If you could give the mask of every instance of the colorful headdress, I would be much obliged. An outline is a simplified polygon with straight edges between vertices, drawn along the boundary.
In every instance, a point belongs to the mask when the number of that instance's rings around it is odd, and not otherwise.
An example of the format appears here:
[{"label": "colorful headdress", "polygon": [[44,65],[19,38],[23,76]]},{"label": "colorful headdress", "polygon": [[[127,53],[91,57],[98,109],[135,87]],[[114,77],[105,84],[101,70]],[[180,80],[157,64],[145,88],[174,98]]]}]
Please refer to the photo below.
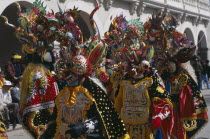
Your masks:
[{"label": "colorful headdress", "polygon": [[[178,24],[176,18],[170,15],[166,16],[164,16],[164,17],[161,23],[160,23],[163,28],[162,32],[162,40],[160,44],[156,45],[154,45],[157,50],[159,50],[160,51],[156,51],[155,56],[156,58],[153,63],[159,71],[161,73],[165,68],[169,68],[167,70],[167,72],[174,72],[176,69],[176,64],[180,65],[178,64],[184,63],[188,61],[193,57],[195,50],[196,47],[191,43],[185,35],[177,31],[176,28]],[[155,39],[159,38],[157,37],[159,36],[155,36]],[[147,44],[149,41],[148,39],[148,41]]]},{"label": "colorful headdress", "polygon": [[[81,31],[77,24],[74,22],[74,18],[78,16],[79,16],[79,12],[77,8],[75,8],[72,10],[68,10],[62,14],[65,21],[63,25],[60,29],[59,32],[60,36],[58,40],[58,41],[62,42],[60,43],[61,53],[61,59],[56,65],[57,70],[60,74],[61,76],[59,77],[63,78],[66,76],[65,73],[68,73],[69,70],[73,71],[75,74],[82,75],[88,74],[89,75],[90,71],[85,69],[86,68],[85,64],[90,65],[91,69],[95,69],[100,67],[100,63],[101,63],[106,54],[106,47],[105,45],[100,38],[99,32],[95,22],[92,17],[99,8],[98,0],[95,9],[91,12],[90,17],[90,23],[94,33],[93,37],[91,38],[87,41],[83,42],[83,36]],[[80,70],[75,66],[75,58],[77,58],[77,63],[79,58],[80,65],[84,65],[80,67],[79,66]],[[85,60],[88,63],[84,64]],[[83,70],[80,68],[85,68]],[[63,21],[62,19],[59,21]]]},{"label": "colorful headdress", "polygon": [[[136,19],[128,21],[121,15],[117,17],[112,22],[112,24],[116,25],[114,29],[112,31],[108,32],[105,33],[105,41],[109,46],[112,51],[112,55],[114,56],[114,60],[117,62],[126,61],[129,63],[134,64],[140,64],[142,60],[146,60],[150,61],[153,55],[154,51],[152,47],[153,46],[145,46],[142,39],[144,31],[143,30],[143,26],[139,19]],[[120,24],[119,21],[123,21]]]},{"label": "colorful headdress", "polygon": [[27,11],[23,13],[22,14],[20,6],[17,2],[19,18],[18,19],[19,27],[17,28],[16,35],[23,44],[22,48],[22,52],[28,54],[32,54],[36,53],[40,56],[42,57],[49,48],[53,46],[54,39],[55,41],[56,39],[56,33],[58,29],[58,21],[55,17],[54,12],[50,13],[46,13],[46,7],[43,6],[43,2],[40,1],[42,0],[37,0],[33,3],[33,7],[29,9],[27,9]]}]

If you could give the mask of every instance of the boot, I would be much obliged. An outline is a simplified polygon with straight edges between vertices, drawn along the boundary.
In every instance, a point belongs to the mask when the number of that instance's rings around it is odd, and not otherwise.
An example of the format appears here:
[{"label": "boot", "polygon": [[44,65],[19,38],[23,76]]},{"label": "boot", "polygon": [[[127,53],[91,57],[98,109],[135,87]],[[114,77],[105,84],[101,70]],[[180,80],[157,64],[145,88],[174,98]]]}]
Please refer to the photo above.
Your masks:
[{"label": "boot", "polygon": [[17,125],[16,118],[14,118],[13,123],[13,131],[15,129]]}]

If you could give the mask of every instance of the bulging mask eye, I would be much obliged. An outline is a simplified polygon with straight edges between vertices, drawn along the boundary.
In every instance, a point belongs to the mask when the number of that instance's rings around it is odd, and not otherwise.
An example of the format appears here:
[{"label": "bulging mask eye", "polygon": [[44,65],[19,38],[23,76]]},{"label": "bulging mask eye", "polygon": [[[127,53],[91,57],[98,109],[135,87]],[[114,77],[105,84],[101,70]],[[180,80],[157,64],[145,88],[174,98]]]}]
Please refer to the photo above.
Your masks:
[{"label": "bulging mask eye", "polygon": [[74,57],[72,61],[73,61],[72,64],[72,69],[71,67],[72,72],[78,75],[83,75],[87,73],[88,71],[88,67],[87,60],[84,56],[80,55],[78,55]]},{"label": "bulging mask eye", "polygon": [[144,60],[141,62],[141,68],[142,66],[144,70],[146,70],[150,67],[150,63],[148,61]]},{"label": "bulging mask eye", "polygon": [[44,30],[44,26],[40,24],[38,25],[37,26],[37,30],[41,32]]}]

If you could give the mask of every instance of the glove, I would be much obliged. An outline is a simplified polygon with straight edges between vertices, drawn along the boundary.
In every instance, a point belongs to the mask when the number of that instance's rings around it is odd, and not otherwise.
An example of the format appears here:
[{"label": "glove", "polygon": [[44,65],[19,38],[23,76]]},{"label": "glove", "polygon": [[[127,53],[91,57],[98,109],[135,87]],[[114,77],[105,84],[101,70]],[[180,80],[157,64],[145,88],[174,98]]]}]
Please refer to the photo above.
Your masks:
[{"label": "glove", "polygon": [[162,120],[160,117],[156,117],[155,119],[152,119],[151,126],[153,130],[155,130],[159,128],[161,126]]},{"label": "glove", "polygon": [[92,119],[85,121],[85,125],[87,129],[86,133],[89,134],[97,134],[99,130],[99,123],[97,119],[96,118],[92,118]]},{"label": "glove", "polygon": [[77,123],[79,124],[74,125],[76,124],[72,124],[68,126],[70,129],[71,130],[68,130],[64,133],[66,134],[70,134],[72,138],[77,138],[86,133],[87,129],[84,123]]},{"label": "glove", "polygon": [[166,109],[165,107],[164,111],[161,111],[164,113],[159,113],[158,115],[154,116],[153,116],[151,124],[152,125],[152,129],[154,130],[158,129],[161,125],[162,121],[163,120],[167,118],[169,116],[170,112],[167,107]]}]

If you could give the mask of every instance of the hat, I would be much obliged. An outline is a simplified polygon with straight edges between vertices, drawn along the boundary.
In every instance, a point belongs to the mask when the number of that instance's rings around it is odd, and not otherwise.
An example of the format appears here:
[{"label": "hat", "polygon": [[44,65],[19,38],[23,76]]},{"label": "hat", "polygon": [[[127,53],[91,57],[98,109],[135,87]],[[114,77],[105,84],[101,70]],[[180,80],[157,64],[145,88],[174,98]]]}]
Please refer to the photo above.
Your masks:
[{"label": "hat", "polygon": [[11,57],[14,59],[21,59],[23,57],[21,55],[15,54]]},{"label": "hat", "polygon": [[3,84],[5,86],[12,86],[12,83],[9,81],[4,81]]}]

